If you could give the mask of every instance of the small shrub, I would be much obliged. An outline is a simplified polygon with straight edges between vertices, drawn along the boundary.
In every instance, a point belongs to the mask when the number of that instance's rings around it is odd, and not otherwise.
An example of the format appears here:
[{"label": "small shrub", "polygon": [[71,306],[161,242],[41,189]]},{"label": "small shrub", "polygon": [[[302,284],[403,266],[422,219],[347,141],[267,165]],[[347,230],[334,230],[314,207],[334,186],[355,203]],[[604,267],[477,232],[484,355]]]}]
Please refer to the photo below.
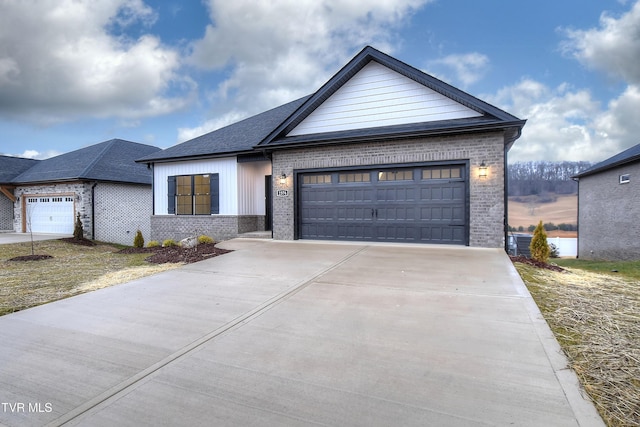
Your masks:
[{"label": "small shrub", "polygon": [[149,241],[147,245],[148,248],[152,248],[159,247],[160,245],[160,243],[158,241],[154,240],[150,241]]},{"label": "small shrub", "polygon": [[167,247],[178,246],[178,244],[175,240],[171,239],[167,239],[165,240],[164,240],[162,245],[163,247]]},{"label": "small shrub", "polygon": [[198,237],[198,243],[200,244],[204,244],[215,243],[214,239],[210,237],[205,235],[202,235]]},{"label": "small shrub", "polygon": [[141,231],[138,229],[134,238],[133,245],[134,247],[139,248],[143,248],[144,246],[144,239]]},{"label": "small shrub", "polygon": [[83,224],[80,217],[80,213],[78,211],[74,227],[74,231],[73,233],[74,239],[79,240],[80,240],[84,239],[84,235]]},{"label": "small shrub", "polygon": [[551,243],[550,245],[549,243],[549,254],[550,258],[559,258],[559,250],[555,244]]},{"label": "small shrub", "polygon": [[531,242],[529,246],[532,258],[537,261],[547,263],[549,258],[550,252],[549,245],[547,241],[547,236],[542,222],[541,220],[536,228],[535,228]]}]

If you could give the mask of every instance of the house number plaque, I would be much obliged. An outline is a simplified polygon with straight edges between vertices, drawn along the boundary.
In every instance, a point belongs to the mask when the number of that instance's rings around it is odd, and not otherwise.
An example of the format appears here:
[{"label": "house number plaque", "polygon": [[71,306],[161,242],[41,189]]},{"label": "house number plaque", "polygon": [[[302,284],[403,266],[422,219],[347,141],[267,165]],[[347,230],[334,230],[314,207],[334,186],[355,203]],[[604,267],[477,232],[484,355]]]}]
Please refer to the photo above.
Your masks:
[{"label": "house number plaque", "polygon": [[276,194],[278,195],[276,196],[283,197],[288,196],[289,193],[288,190],[277,190]]}]

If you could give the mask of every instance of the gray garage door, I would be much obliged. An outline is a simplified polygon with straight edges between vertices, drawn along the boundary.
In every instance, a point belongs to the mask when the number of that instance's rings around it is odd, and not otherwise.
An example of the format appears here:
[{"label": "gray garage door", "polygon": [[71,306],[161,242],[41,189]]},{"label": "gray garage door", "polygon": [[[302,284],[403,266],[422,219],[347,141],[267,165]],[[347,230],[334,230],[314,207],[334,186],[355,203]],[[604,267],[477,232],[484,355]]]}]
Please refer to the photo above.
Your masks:
[{"label": "gray garage door", "polygon": [[300,238],[317,239],[410,242],[459,244],[468,244],[466,181],[466,169],[464,165],[446,165],[442,166],[399,168],[395,169],[373,169],[357,171],[340,171],[303,173],[298,176],[298,234]]}]

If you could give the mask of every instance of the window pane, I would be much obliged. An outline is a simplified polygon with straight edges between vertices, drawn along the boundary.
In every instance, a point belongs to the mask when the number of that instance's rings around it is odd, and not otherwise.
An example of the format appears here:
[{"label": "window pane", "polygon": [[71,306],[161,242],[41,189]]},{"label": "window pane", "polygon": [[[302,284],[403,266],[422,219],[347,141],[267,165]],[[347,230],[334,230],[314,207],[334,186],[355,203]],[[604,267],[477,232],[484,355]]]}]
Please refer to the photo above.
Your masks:
[{"label": "window pane", "polygon": [[363,182],[370,182],[370,173],[368,172],[363,172],[361,173],[354,173],[340,174],[339,177],[339,183]]},{"label": "window pane", "polygon": [[195,175],[194,178],[194,194],[208,194],[210,191],[210,175]]},{"label": "window pane", "polygon": [[441,172],[441,178],[450,178],[450,169],[442,169]]},{"label": "window pane", "polygon": [[204,195],[195,195],[195,203],[196,215],[206,215],[210,214],[211,204],[211,198],[209,194]]},{"label": "window pane", "polygon": [[331,183],[331,177],[330,173],[325,175],[305,175],[303,178],[303,184],[320,184]]},{"label": "window pane", "polygon": [[191,195],[179,195],[175,198],[177,198],[177,206],[176,213],[179,215],[193,215],[193,208],[192,199]]},{"label": "window pane", "polygon": [[176,191],[178,195],[191,195],[192,193],[191,178],[193,177],[189,176],[178,176],[176,180]]},{"label": "window pane", "polygon": [[387,181],[408,180],[413,180],[413,170],[402,170],[400,171],[393,171],[379,172],[378,177],[379,181]]},{"label": "window pane", "polygon": [[451,169],[451,178],[459,178],[461,177],[460,173],[460,169],[458,168],[455,168]]}]

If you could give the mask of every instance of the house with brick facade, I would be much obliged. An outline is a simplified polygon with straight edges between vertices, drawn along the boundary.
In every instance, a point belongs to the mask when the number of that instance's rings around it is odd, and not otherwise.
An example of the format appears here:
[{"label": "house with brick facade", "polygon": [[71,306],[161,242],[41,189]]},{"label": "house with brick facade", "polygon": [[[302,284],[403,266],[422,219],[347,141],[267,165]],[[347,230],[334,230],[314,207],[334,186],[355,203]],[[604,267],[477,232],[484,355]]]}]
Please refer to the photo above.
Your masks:
[{"label": "house with brick facade", "polygon": [[15,186],[11,184],[14,178],[34,166],[40,160],[22,158],[2,155],[0,158],[0,231],[13,231],[14,227],[14,205],[15,201],[14,190]]},{"label": "house with brick facade", "polygon": [[587,169],[574,177],[578,182],[578,257],[582,259],[609,260],[640,260],[640,191],[640,143]]},{"label": "house with brick facade", "polygon": [[152,168],[154,194],[151,238],[158,240],[206,233],[219,241],[255,230],[271,230],[273,238],[282,240],[303,239],[435,243],[497,248],[505,245],[506,203],[505,173],[507,153],[521,133],[524,121],[375,49],[366,47],[313,94],[140,159]]},{"label": "house with brick facade", "polygon": [[0,158],[0,165],[21,163],[22,169],[15,167],[10,175],[0,176],[0,206],[8,218],[2,222],[3,228],[19,232],[30,232],[64,234],[73,235],[75,217],[79,213],[82,221],[85,237],[102,241],[131,245],[137,229],[141,230],[146,239],[150,234],[150,223],[152,196],[151,184],[152,174],[145,164],[137,164],[134,160],[160,150],[160,148],[118,139],[113,139],[45,160],[27,162],[23,159]]}]

